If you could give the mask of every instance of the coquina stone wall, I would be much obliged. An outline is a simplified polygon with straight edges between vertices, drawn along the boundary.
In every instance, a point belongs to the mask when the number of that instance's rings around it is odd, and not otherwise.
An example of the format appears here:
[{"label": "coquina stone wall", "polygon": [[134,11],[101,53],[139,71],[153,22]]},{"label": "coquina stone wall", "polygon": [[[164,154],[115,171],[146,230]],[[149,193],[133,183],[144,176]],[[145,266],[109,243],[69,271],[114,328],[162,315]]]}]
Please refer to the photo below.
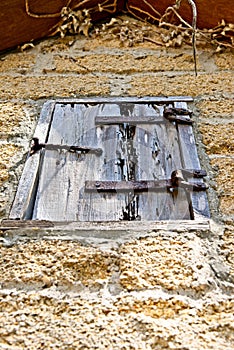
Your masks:
[{"label": "coquina stone wall", "polygon": [[227,350],[234,347],[234,302],[233,298],[234,284],[234,184],[233,69],[234,57],[232,52],[215,53],[213,49],[208,47],[198,48],[198,76],[195,77],[191,47],[172,49],[148,42],[136,43],[131,47],[107,34],[106,36],[53,38],[42,41],[29,50],[4,53],[0,56],[0,219],[7,218],[41,108],[45,100],[66,97],[97,96],[130,96],[191,95],[195,101],[190,107],[194,112],[194,130],[202,167],[208,171],[207,181],[210,187],[208,193],[212,218],[210,229],[200,230],[195,227],[188,229],[169,226],[163,229],[151,229],[116,237],[101,236],[94,239],[91,232],[88,238],[78,239],[74,236],[61,239],[49,236],[42,239],[38,232],[27,232],[22,240],[12,230],[0,232],[0,349],[156,349],[199,350],[204,349]]}]

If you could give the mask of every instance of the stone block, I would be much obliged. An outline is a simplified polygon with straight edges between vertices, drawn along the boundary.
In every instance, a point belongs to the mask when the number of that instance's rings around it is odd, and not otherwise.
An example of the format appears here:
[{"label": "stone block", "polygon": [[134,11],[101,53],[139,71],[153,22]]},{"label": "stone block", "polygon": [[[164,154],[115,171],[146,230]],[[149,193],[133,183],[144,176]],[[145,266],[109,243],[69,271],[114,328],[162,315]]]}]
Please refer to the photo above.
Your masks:
[{"label": "stone block", "polygon": [[163,236],[165,237],[153,237],[140,240],[125,244],[120,251],[120,282],[125,289],[130,290],[138,290],[159,287],[169,290],[193,290],[194,292],[203,291],[209,289],[209,285],[210,269],[201,253],[202,249],[197,239],[195,238],[188,241]]},{"label": "stone block", "polygon": [[215,56],[215,62],[218,68],[223,69],[233,69],[234,65],[234,57],[233,52],[228,52],[220,54],[219,54]]},{"label": "stone block", "polygon": [[234,155],[234,125],[233,123],[223,124],[217,124],[215,125],[207,123],[205,124],[201,124],[200,123],[199,128],[202,134],[202,138],[203,142],[206,146],[206,150],[208,154],[232,155]]},{"label": "stone block", "polygon": [[234,214],[234,172],[233,174],[234,159],[232,158],[216,158],[211,160],[211,164],[217,169],[217,176],[216,181],[217,181],[220,200],[220,208],[223,214],[232,215]]},{"label": "stone block", "polygon": [[14,77],[1,75],[0,78],[0,93],[3,99],[9,99],[15,98],[20,99],[33,99],[63,97],[69,97],[89,95],[105,95],[109,93],[108,79],[106,77],[88,76],[82,77],[84,76],[50,76],[46,75],[40,76],[20,76]]},{"label": "stone block", "polygon": [[26,136],[30,131],[31,133],[34,127],[33,122],[35,120],[35,116],[36,112],[34,107],[30,104],[26,104],[13,102],[0,102],[0,139],[7,139],[11,137],[22,135]]},{"label": "stone block", "polygon": [[19,156],[21,152],[20,151],[20,147],[17,146],[13,144],[0,144],[0,185],[1,185],[6,181],[9,179],[9,173],[10,167],[14,165],[15,162]]},{"label": "stone block", "polygon": [[199,117],[203,118],[207,118],[211,119],[216,118],[234,118],[233,101],[233,99],[229,98],[225,98],[221,97],[217,98],[213,97],[209,97],[211,98],[203,99],[197,103],[197,106],[200,112],[200,113]]},{"label": "stone block", "polygon": [[221,243],[220,241],[220,246],[221,250],[220,251],[221,255],[223,255],[226,263],[229,267],[230,269],[230,276],[231,274],[233,281],[234,279],[234,225],[233,221],[228,223],[225,226],[224,233],[222,239]]},{"label": "stone block", "polygon": [[160,52],[155,52],[155,55],[150,54],[141,56],[134,56],[129,53],[125,53],[117,55],[109,54],[101,55],[103,54],[89,55],[83,57],[75,56],[69,57],[55,56],[52,66],[52,70],[59,74],[64,73],[79,73],[86,74],[90,72],[97,72],[121,74],[128,74],[146,72],[152,72],[194,70],[193,60],[191,55],[185,54],[178,56],[160,54]]},{"label": "stone block", "polygon": [[24,73],[32,71],[36,61],[36,55],[34,54],[27,53],[23,53],[17,52],[19,53],[10,53],[7,55],[1,57],[0,60],[0,73],[8,73],[6,72],[13,73],[17,73],[24,74]]},{"label": "stone block", "polygon": [[151,95],[190,95],[194,97],[211,94],[211,95],[223,93],[227,92],[232,93],[233,91],[233,74],[230,72],[222,72],[224,73],[208,74],[198,74],[197,78],[193,74],[173,75],[152,75],[147,74],[143,75],[139,75],[132,77],[132,87],[129,92],[130,95],[135,95],[140,96]]},{"label": "stone block", "polygon": [[47,287],[53,284],[66,287],[69,286],[79,287],[92,286],[98,288],[98,281],[107,278],[110,273],[111,269],[115,262],[115,258],[110,254],[106,253],[102,253],[96,249],[92,248],[82,247],[79,243],[71,242],[66,242],[52,241],[54,242],[40,241],[42,242],[30,243],[24,248],[19,250],[15,245],[10,250],[6,248],[2,250],[2,254],[0,260],[0,270],[6,263],[8,267],[4,274],[2,272],[0,283],[7,288],[19,283],[28,286]]}]

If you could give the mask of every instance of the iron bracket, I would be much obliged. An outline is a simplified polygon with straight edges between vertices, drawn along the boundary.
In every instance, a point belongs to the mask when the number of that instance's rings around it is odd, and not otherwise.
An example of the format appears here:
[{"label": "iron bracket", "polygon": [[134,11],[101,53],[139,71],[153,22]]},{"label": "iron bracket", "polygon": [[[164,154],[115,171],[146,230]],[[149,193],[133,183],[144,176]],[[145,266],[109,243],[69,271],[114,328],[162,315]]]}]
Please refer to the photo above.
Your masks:
[{"label": "iron bracket", "polygon": [[190,117],[192,115],[192,111],[182,108],[169,107],[165,107],[163,113],[164,118],[165,118],[170,121],[185,124],[192,124],[193,122]]},{"label": "iron bracket", "polygon": [[96,148],[79,146],[71,145],[72,146],[66,145],[60,145],[44,143],[40,143],[38,138],[33,138],[33,144],[30,150],[30,156],[34,154],[43,148],[47,150],[67,150],[68,152],[77,153],[75,152],[86,153],[94,153],[98,155],[101,155],[102,153],[102,149],[100,148]]},{"label": "iron bracket", "polygon": [[161,191],[166,189],[172,191],[177,189],[182,188],[189,191],[204,191],[209,187],[203,182],[197,183],[189,182],[184,179],[184,175],[192,177],[200,178],[206,176],[206,172],[204,170],[188,169],[180,169],[172,172],[170,179],[155,180],[121,181],[85,181],[85,191],[111,192],[122,191],[147,192],[148,190],[157,191]]}]

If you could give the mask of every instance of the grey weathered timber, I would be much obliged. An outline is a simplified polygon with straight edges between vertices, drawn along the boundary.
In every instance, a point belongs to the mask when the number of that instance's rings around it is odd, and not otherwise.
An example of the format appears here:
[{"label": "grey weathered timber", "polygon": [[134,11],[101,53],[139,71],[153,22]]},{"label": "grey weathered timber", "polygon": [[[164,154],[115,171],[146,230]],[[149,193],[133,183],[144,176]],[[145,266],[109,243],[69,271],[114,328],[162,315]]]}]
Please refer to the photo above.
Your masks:
[{"label": "grey weathered timber", "polygon": [[[103,165],[100,165],[102,169],[94,180],[109,180],[118,181],[122,180],[124,175],[122,171],[121,165],[119,143],[120,133],[120,129],[118,125],[109,126],[108,124],[103,126],[99,126],[100,134],[101,141],[105,149],[104,154]],[[95,220],[100,221],[97,216],[99,216],[105,220],[119,221],[122,217],[122,209],[125,205],[126,195],[122,193],[113,194],[109,193],[100,194],[97,190],[96,193],[90,195],[92,203],[92,210],[90,213]],[[120,115],[120,108],[118,104],[101,104],[99,111],[100,115],[112,114],[113,116]]]},{"label": "grey weathered timber", "polygon": [[105,149],[100,157],[91,152],[79,155],[61,151],[53,150],[46,150],[41,173],[33,215],[33,219],[43,219],[59,221],[65,221],[116,220],[116,205],[120,206],[119,210],[121,210],[121,204],[114,198],[104,198],[97,193],[91,195],[84,192],[84,183],[85,179],[98,177],[100,179],[109,175],[103,168],[104,163],[110,163],[108,169],[111,170],[110,164],[113,163],[114,157],[111,153],[116,136],[115,130],[110,130],[112,134],[95,127],[95,118],[101,105],[87,106],[77,104],[73,107],[69,104],[62,105],[57,104],[55,110],[48,140],[49,143],[63,144],[70,144],[93,147],[100,147],[104,143]]},{"label": "grey weathered timber", "polygon": [[[17,191],[10,213],[9,218],[14,219],[27,219],[31,218],[32,213],[33,209],[38,179],[41,156],[41,152],[27,158],[23,173],[19,183]],[[42,142],[46,142],[46,140],[50,124],[51,118],[55,104],[53,101],[45,103],[41,112],[40,116],[35,132],[35,137],[38,137]]]},{"label": "grey weathered timber", "polygon": [[[186,148],[187,142],[183,130],[192,130],[190,125],[179,125],[174,121],[163,117],[164,106],[177,108],[177,101],[185,101],[179,107],[187,108],[187,103],[193,99],[189,97],[146,97],[142,98],[124,97],[122,98],[89,98],[60,100],[47,103],[42,112],[39,123],[34,136],[38,138],[41,145],[41,150],[37,151],[27,160],[11,213],[10,218],[15,219],[30,219],[34,222],[40,222],[46,226],[48,222],[90,222],[181,220],[187,220],[200,218],[197,214],[198,198],[206,198],[189,192],[193,189],[191,185],[181,182],[182,186],[171,186],[170,176],[174,170],[185,169],[191,169],[184,172],[185,180],[192,178],[191,171],[200,169],[199,161],[189,162]],[[95,188],[94,183],[115,183],[115,190]],[[145,190],[136,191],[135,185],[147,184]],[[199,206],[202,219],[209,215],[204,215],[200,202]],[[190,148],[189,153],[194,150],[195,144]],[[88,184],[93,186],[91,191]],[[160,184],[160,191],[156,188]],[[195,209],[191,208],[195,203]]]},{"label": "grey weathered timber", "polygon": [[141,117],[134,116],[128,117],[130,116],[97,116],[95,119],[95,124],[105,124],[105,125],[129,123],[132,125],[139,124],[149,124],[162,123],[164,119],[160,118],[156,118],[155,116],[139,116]]},{"label": "grey weathered timber", "polygon": [[11,246],[24,243],[35,240],[59,241],[75,241],[85,245],[90,245],[106,249],[111,249],[117,245],[125,242],[129,242],[133,239],[140,239],[144,237],[170,237],[176,240],[179,234],[181,237],[188,235],[188,232],[197,234],[201,237],[209,237],[211,233],[210,226],[210,220],[204,219],[199,220],[188,220],[140,221],[96,222],[52,222],[36,220],[3,220],[0,224],[0,230],[3,231],[1,235],[1,239],[4,246]]},{"label": "grey weathered timber", "polygon": [[29,220],[8,220],[1,223],[0,229],[5,231],[5,236],[7,240],[11,239],[15,243],[41,239],[52,240],[68,240],[79,241],[83,243],[96,244],[104,243],[105,248],[108,241],[120,242],[126,240],[152,235],[170,235],[177,237],[178,233],[182,235],[187,232],[191,232],[192,231],[204,236],[210,235],[210,220],[203,219],[201,220],[186,220],[146,221],[142,222],[136,221],[126,222],[128,221],[108,222],[62,222],[54,223]]},{"label": "grey weathered timber", "polygon": [[[172,171],[173,171],[182,167],[181,155],[178,143],[178,136],[176,127],[176,123],[172,122],[166,121],[164,126],[160,130],[161,134],[158,134],[158,137],[163,138],[163,148],[162,155],[163,167],[165,170],[165,177],[170,179]],[[170,220],[177,219],[190,219],[189,205],[188,204],[187,195],[184,189],[180,188],[169,193],[167,191],[165,198],[166,198],[165,205],[164,209],[161,208],[161,214],[158,219],[166,219],[164,213],[166,207],[168,212],[168,217]]]},{"label": "grey weathered timber", "polygon": [[155,97],[148,96],[144,97],[117,97],[119,98],[113,97],[97,97],[75,98],[67,98],[55,100],[54,102],[58,103],[83,104],[89,103],[90,104],[106,104],[111,103],[109,104],[118,103],[125,103],[146,104],[151,104],[156,103],[158,104],[171,103],[183,101],[186,102],[192,102],[193,98],[190,96],[157,96]]},{"label": "grey weathered timber", "polygon": [[[194,137],[192,127],[188,125],[183,125],[179,124],[178,127],[179,143],[180,143],[183,166],[186,170],[186,168],[200,169],[200,163],[197,151]],[[207,195],[205,192],[194,192],[189,194],[191,202],[191,213],[193,219],[198,219],[201,217],[210,217]],[[181,108],[185,108],[187,103],[182,102],[176,102],[174,106]],[[203,180],[198,179],[193,181],[198,183],[203,182]]]},{"label": "grey weathered timber", "polygon": [[[100,158],[90,153],[83,155],[78,159],[76,155],[46,149],[44,157],[33,215],[33,219],[43,219],[55,221],[76,221],[111,221],[140,219],[145,220],[168,219],[173,215],[178,219],[178,212],[180,218],[189,218],[187,199],[182,190],[173,197],[165,188],[164,192],[157,195],[153,193],[142,194],[138,196],[130,191],[124,195],[120,190],[117,194],[107,193],[88,193],[85,189],[85,181],[89,179],[97,180],[132,181],[131,176],[135,176],[136,180],[147,179],[153,179],[155,173],[154,164],[156,160],[154,139],[157,135],[157,124],[153,128],[147,125],[143,128],[134,128],[122,125],[110,126],[106,125],[96,126],[95,121],[97,115],[110,115],[110,117],[120,116],[124,113],[128,115],[145,116],[154,114],[156,119],[163,109],[151,105],[128,103],[104,104],[92,105],[74,104],[56,104],[48,140],[49,144],[71,144],[88,147],[100,147],[104,150]],[[164,178],[170,176],[171,171],[181,166],[179,150],[174,150],[176,143],[173,138],[176,132],[175,126],[168,122],[157,140],[161,148],[165,148],[161,153],[163,160],[160,166],[160,173],[164,173]],[[174,153],[174,166],[171,166],[172,161],[170,157]],[[178,210],[178,205],[181,206],[183,201],[183,210]]]},{"label": "grey weathered timber", "polygon": [[[77,220],[77,213],[78,207],[77,198],[79,198],[80,184],[82,183],[82,179],[92,173],[96,167],[95,160],[99,161],[99,157],[92,153],[88,154],[78,154],[60,150],[45,150],[44,157],[33,214],[33,219],[41,219],[62,221],[73,220]],[[92,120],[96,114],[97,106],[92,107],[89,111],[89,116],[86,112],[86,108],[82,105],[77,105],[73,108],[70,104],[56,104],[50,129],[48,143],[53,144],[63,144],[95,147],[96,143],[92,128]]]},{"label": "grey weathered timber", "polygon": [[2,227],[2,230],[9,230],[21,228],[40,228],[53,227],[55,226],[53,222],[44,220],[37,220],[25,219],[21,220],[7,219],[3,219],[1,223],[0,230]]},{"label": "grey weathered timber", "polygon": [[31,218],[31,215],[33,210],[35,194],[36,194],[36,189],[38,178],[39,169],[40,161],[40,153],[38,153],[33,156],[28,158],[25,165],[23,174],[21,177],[18,187],[15,199],[12,207],[10,213],[9,217],[13,219],[19,219],[17,218],[27,219]]}]

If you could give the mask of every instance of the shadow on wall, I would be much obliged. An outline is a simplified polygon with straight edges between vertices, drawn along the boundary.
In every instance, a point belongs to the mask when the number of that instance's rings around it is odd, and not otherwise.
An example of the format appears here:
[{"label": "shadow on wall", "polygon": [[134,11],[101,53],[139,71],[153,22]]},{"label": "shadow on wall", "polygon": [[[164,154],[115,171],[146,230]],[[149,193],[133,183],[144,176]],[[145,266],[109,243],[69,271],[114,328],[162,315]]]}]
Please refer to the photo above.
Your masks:
[{"label": "shadow on wall", "polygon": [[[78,11],[78,21],[84,21],[87,26],[92,21],[96,21],[114,16],[122,11],[126,11],[136,17],[145,20],[157,23],[168,7],[174,5],[177,0],[149,0],[145,1],[133,0],[68,0],[38,0],[34,1],[30,0],[1,0],[0,5],[0,20],[1,28],[6,28],[0,34],[0,51],[15,47],[18,45],[48,36],[56,34],[58,26],[65,22],[70,15],[67,11],[67,8]],[[198,14],[197,25],[200,28],[213,28],[224,19],[227,22],[233,22],[234,14],[234,8],[231,0],[196,0],[196,5]],[[183,0],[178,13],[183,17],[183,19],[191,23],[192,21],[192,10],[187,0]],[[167,20],[174,21],[177,19],[171,17]],[[76,27],[75,22],[70,25]],[[84,10],[89,10],[88,15]]]}]

